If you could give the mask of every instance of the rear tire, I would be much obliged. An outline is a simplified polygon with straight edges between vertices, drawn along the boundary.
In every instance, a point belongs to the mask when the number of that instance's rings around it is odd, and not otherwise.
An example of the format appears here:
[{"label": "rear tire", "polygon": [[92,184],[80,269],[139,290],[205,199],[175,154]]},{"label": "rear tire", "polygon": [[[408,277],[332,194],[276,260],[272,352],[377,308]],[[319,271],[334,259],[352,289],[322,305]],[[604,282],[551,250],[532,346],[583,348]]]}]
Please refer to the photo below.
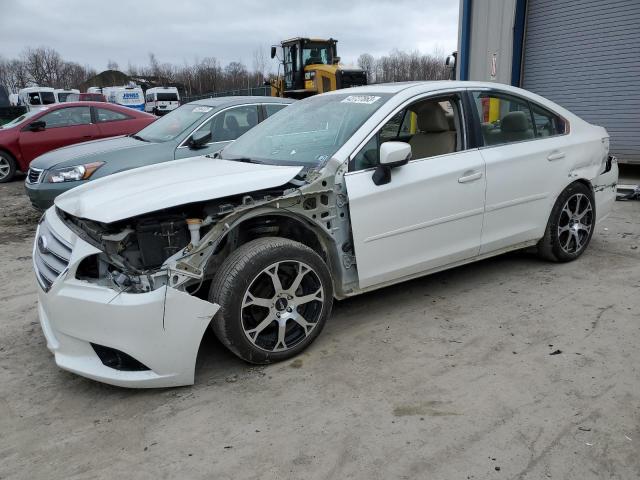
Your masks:
[{"label": "rear tire", "polygon": [[577,182],[568,186],[559,196],[552,210],[544,236],[537,245],[539,256],[547,260],[558,262],[568,262],[576,259],[585,251],[591,239],[595,225],[596,214],[594,197],[591,189],[582,183]]},{"label": "rear tire", "polygon": [[320,256],[310,248],[298,242],[278,237],[267,237],[254,240],[243,245],[236,250],[223,262],[210,287],[209,300],[221,306],[212,322],[213,331],[223,344],[239,357],[250,363],[265,364],[284,360],[294,356],[309,346],[320,333],[331,312],[333,299],[332,282],[328,268]]},{"label": "rear tire", "polygon": [[10,181],[14,178],[16,170],[16,162],[14,158],[9,154],[0,150],[0,183],[6,183]]}]

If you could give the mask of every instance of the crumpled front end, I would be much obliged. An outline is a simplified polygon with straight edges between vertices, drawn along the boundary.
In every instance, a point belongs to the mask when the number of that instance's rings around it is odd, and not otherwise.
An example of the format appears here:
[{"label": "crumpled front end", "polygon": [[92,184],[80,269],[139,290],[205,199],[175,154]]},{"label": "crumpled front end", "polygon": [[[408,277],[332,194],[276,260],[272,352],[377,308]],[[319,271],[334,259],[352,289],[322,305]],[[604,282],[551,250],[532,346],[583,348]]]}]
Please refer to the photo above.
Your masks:
[{"label": "crumpled front end", "polygon": [[163,387],[193,384],[197,353],[204,333],[219,306],[167,285],[160,285],[147,291],[133,290],[118,284],[109,275],[92,277],[86,274],[86,259],[101,254],[101,250],[82,239],[66,226],[53,207],[47,210],[37,230],[33,253],[34,267],[38,282],[39,316],[48,347],[54,354],[59,367],[86,377],[114,385],[130,387]]}]

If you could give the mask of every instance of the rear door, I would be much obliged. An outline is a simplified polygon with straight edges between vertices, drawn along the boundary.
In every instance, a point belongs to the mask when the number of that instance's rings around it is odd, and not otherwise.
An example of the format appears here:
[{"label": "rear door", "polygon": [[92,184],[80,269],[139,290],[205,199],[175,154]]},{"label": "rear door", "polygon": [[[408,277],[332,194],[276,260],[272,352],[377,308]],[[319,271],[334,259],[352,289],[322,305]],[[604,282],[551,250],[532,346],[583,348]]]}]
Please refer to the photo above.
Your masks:
[{"label": "rear door", "polygon": [[550,210],[562,183],[566,180],[567,162],[571,162],[575,152],[567,143],[564,133],[564,121],[558,116],[539,106],[532,104],[525,98],[488,89],[471,91],[472,103],[476,109],[484,146],[479,149],[486,164],[486,209],[483,228],[481,254],[540,238],[544,233]]},{"label": "rear door", "polygon": [[20,133],[19,143],[23,157],[27,163],[42,154],[58,148],[93,139],[97,133],[96,126],[92,123],[90,107],[79,107],[75,106],[56,109],[33,119],[31,123],[43,120],[46,124],[44,130],[38,131],[31,131],[27,125]]},{"label": "rear door", "polygon": [[[345,175],[360,289],[418,274],[476,256],[479,252],[484,206],[485,187],[484,162],[477,148],[469,148],[465,133],[461,95],[457,93],[435,98],[429,97],[410,104],[389,118],[350,160],[350,171]],[[371,178],[378,161],[380,143],[385,141],[407,139],[412,146],[412,160],[406,165],[392,169],[390,183],[376,186]],[[452,124],[448,128],[442,112],[438,114],[439,120],[431,122],[427,119],[417,121],[426,129],[431,125],[434,132],[423,132],[421,128],[412,130],[412,116],[424,115],[425,110],[432,112],[438,108],[454,116]],[[429,148],[439,142],[447,147],[429,152]],[[425,145],[423,149],[413,147],[415,135],[415,145]],[[426,107],[420,103],[431,103],[430,109]]]}]

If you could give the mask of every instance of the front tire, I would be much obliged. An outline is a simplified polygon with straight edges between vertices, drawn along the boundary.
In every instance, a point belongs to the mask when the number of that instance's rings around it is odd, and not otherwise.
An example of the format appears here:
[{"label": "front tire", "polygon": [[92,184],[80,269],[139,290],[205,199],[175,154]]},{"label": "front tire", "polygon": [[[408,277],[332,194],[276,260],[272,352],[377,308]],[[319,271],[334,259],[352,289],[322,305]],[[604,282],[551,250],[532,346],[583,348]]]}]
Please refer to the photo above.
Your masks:
[{"label": "front tire", "polygon": [[566,188],[558,198],[552,210],[544,236],[538,244],[538,252],[541,257],[550,261],[565,262],[575,260],[585,251],[591,239],[595,225],[596,214],[594,197],[591,189],[582,183],[573,183]]},{"label": "front tire", "polygon": [[16,170],[16,162],[14,158],[9,154],[0,150],[0,183],[6,183],[10,181],[14,178]]},{"label": "front tire", "polygon": [[320,256],[310,248],[298,242],[278,237],[267,237],[254,240],[243,245],[233,252],[222,264],[212,283],[209,294],[209,300],[221,306],[212,322],[212,327],[219,340],[239,357],[250,363],[265,364],[284,360],[294,356],[309,346],[320,333],[331,312],[333,297],[332,283],[328,268]]}]

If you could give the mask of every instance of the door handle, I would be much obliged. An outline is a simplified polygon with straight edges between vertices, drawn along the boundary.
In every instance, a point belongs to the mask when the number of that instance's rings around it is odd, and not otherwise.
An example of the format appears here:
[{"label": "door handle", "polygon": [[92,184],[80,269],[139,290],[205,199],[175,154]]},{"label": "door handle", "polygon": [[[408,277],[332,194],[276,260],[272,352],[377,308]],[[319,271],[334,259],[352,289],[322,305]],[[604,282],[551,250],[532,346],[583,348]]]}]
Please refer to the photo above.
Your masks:
[{"label": "door handle", "polygon": [[565,153],[563,152],[557,151],[548,155],[547,159],[550,161],[553,161],[561,159],[565,157]]},{"label": "door handle", "polygon": [[462,177],[458,178],[458,183],[466,183],[474,181],[480,179],[482,176],[482,172],[477,171],[475,172],[469,171],[471,172],[464,172],[466,173]]}]

